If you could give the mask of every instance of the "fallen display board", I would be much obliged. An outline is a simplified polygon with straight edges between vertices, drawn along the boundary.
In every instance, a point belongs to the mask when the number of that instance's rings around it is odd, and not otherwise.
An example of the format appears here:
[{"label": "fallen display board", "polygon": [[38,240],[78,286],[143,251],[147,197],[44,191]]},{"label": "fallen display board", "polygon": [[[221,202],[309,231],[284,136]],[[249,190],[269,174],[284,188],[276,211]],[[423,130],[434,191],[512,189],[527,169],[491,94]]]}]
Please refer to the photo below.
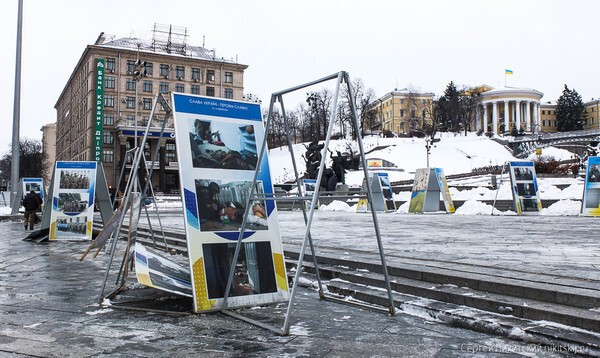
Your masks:
[{"label": "fallen display board", "polygon": [[408,213],[414,213],[437,212],[440,210],[440,194],[447,213],[454,213],[455,209],[444,173],[442,168],[421,168],[416,170],[415,174]]},{"label": "fallen display board", "polygon": [[[184,216],[191,275],[195,312],[215,311],[221,308],[232,263],[231,258],[234,253],[242,224],[245,208],[253,183],[258,156],[256,143],[263,143],[264,131],[260,104],[175,93],[172,93],[172,100],[182,197],[185,210]],[[277,212],[274,201],[252,200],[245,226],[243,241],[227,303],[228,307],[253,306],[286,301],[289,297],[282,245],[278,227]],[[268,159],[265,153],[256,183],[258,195],[273,193]]]},{"label": "fallen display board", "polygon": [[583,196],[582,207],[582,214],[586,216],[600,216],[600,156],[588,157],[586,176]]},{"label": "fallen display board", "polygon": [[509,172],[513,198],[514,208],[518,215],[530,213],[539,213],[542,209],[541,201],[539,197],[539,189],[537,183],[535,168],[533,161],[513,161],[509,163]]},{"label": "fallen display board", "polygon": [[90,240],[92,236],[92,231],[94,208],[96,174],[97,170],[97,162],[72,162],[60,161],[55,163],[51,203],[50,231],[49,240]]}]

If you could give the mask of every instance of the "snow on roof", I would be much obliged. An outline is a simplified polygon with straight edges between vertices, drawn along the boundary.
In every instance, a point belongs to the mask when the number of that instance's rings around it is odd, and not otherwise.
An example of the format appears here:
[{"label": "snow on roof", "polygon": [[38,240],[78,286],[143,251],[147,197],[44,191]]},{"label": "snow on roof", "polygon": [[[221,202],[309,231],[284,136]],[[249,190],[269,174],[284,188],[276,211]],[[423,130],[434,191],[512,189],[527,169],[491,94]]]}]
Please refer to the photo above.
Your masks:
[{"label": "snow on roof", "polygon": [[482,96],[486,96],[502,94],[517,93],[522,94],[526,93],[531,94],[536,94],[540,96],[540,98],[543,97],[543,93],[534,89],[528,88],[524,88],[512,87],[504,86],[506,87],[502,87],[490,90],[482,93]]}]

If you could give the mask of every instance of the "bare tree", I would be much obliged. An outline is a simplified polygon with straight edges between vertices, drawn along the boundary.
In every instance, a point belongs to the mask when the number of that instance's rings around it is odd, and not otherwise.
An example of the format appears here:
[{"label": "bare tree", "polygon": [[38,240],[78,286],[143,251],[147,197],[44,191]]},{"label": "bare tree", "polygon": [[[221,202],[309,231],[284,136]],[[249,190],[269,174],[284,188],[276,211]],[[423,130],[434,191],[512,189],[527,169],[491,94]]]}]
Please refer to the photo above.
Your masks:
[{"label": "bare tree", "polygon": [[[373,129],[376,125],[378,115],[378,111],[371,108],[370,105],[375,99],[375,91],[371,88],[366,88],[362,80],[358,78],[353,81],[351,85],[355,98],[354,98],[356,107],[357,115],[359,119],[359,123],[361,130],[361,134],[364,134],[364,129]],[[350,111],[348,111],[341,119],[341,125],[346,128],[350,128],[352,139],[356,139],[357,135],[354,128]],[[342,103],[347,109],[349,104],[349,94],[345,86],[342,93]],[[345,129],[343,133],[348,133]]]},{"label": "bare tree", "polygon": [[469,131],[471,131],[473,124],[476,123],[479,111],[479,106],[481,102],[480,96],[483,91],[483,88],[471,88],[464,86],[460,92],[459,101],[460,107],[460,111],[459,120],[463,130],[466,136]]},{"label": "bare tree", "polygon": [[[19,146],[19,178],[28,177],[46,177],[51,168],[46,167],[46,163],[44,160],[43,146],[41,140],[26,139],[20,139]],[[7,182],[11,180],[12,156],[12,149],[0,159],[0,179],[6,180]]]}]

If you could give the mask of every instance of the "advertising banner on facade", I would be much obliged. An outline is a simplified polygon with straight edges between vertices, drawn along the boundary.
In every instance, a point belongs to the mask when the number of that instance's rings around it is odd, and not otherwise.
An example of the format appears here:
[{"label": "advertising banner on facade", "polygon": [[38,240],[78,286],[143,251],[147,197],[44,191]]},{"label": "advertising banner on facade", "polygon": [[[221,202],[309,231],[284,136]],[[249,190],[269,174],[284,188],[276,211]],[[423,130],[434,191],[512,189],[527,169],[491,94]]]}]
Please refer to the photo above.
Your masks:
[{"label": "advertising banner on facade", "polygon": [[[194,301],[194,311],[199,312],[221,309],[234,253],[258,161],[257,145],[265,140],[260,104],[253,103],[173,93],[172,100],[182,197],[185,211],[184,215]],[[228,301],[228,307],[252,306],[285,301],[289,296],[282,246],[274,201],[251,200],[242,244]],[[268,160],[265,152],[257,180],[255,194],[273,194],[273,189]]]},{"label": "advertising banner on facade", "polygon": [[95,115],[94,126],[94,160],[98,162],[102,161],[102,150],[103,132],[104,110],[104,99],[105,65],[105,59],[100,58],[96,59],[95,68],[96,66],[95,75],[95,95],[94,111]]},{"label": "advertising banner on facade", "polygon": [[37,194],[44,200],[44,180],[41,178],[23,178],[22,181],[23,199],[32,189]]},{"label": "advertising banner on facade", "polygon": [[600,156],[588,157],[588,159],[585,184],[583,198],[582,213],[586,216],[600,216]]},{"label": "advertising banner on facade", "polygon": [[511,182],[514,207],[516,212],[520,215],[528,213],[539,213],[542,209],[536,177],[535,168],[533,161],[521,161],[519,162],[509,162],[509,171]]},{"label": "advertising banner on facade", "polygon": [[97,162],[64,162],[60,161],[55,163],[54,180],[54,186],[52,190],[51,206],[52,204],[49,240],[90,240],[92,236],[92,232],[95,192],[95,186],[97,166]]}]

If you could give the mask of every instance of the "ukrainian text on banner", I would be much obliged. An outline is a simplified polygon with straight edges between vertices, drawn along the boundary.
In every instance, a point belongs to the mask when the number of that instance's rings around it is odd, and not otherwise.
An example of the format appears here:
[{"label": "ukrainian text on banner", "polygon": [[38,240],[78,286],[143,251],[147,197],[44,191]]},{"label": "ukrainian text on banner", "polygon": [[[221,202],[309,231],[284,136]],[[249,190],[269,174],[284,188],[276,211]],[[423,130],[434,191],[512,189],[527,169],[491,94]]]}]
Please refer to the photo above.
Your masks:
[{"label": "ukrainian text on banner", "polygon": [[586,178],[584,189],[582,211],[585,216],[600,216],[600,156],[596,156],[594,157],[589,157],[587,165]]},{"label": "ukrainian text on banner", "polygon": [[[264,141],[264,133],[260,104],[173,93],[172,100],[183,204],[195,311],[200,312],[220,309],[222,305],[232,259],[239,235],[258,160],[258,144]],[[251,200],[244,236],[228,301],[228,307],[252,306],[285,301],[289,296],[281,240],[279,234],[276,208],[273,201]],[[268,159],[265,153],[257,180],[257,190],[259,194],[273,194],[273,189],[270,173]]]},{"label": "ukrainian text on banner", "polygon": [[94,204],[95,185],[97,166],[97,162],[62,162],[60,161],[56,163],[54,174],[54,186],[52,190],[51,206],[52,205],[49,240],[90,240],[92,235]]},{"label": "ukrainian text on banner", "polygon": [[509,170],[515,211],[520,215],[529,212],[539,213],[542,209],[537,182],[534,163],[531,161],[523,161],[521,162],[509,162]]}]

